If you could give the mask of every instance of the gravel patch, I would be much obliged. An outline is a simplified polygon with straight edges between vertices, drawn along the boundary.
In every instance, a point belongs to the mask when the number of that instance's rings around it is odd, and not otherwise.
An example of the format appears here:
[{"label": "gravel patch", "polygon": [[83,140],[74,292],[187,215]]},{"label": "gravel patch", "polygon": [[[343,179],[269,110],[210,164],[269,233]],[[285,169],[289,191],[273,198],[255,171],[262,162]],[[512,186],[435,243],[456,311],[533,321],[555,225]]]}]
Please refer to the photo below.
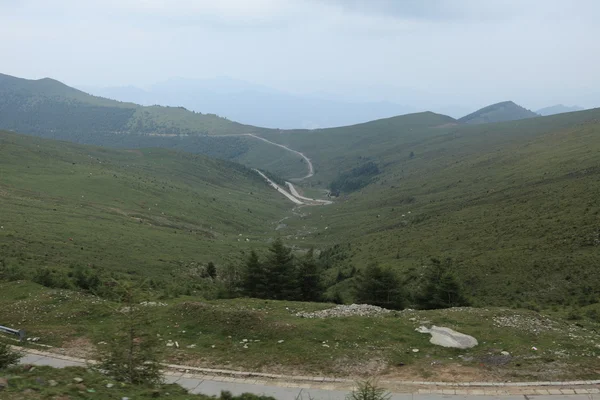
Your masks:
[{"label": "gravel patch", "polygon": [[350,305],[341,305],[328,309],[312,312],[300,312],[295,314],[295,316],[305,318],[327,318],[344,317],[359,316],[368,317],[381,316],[390,313],[391,310],[372,305],[362,304],[352,304]]}]

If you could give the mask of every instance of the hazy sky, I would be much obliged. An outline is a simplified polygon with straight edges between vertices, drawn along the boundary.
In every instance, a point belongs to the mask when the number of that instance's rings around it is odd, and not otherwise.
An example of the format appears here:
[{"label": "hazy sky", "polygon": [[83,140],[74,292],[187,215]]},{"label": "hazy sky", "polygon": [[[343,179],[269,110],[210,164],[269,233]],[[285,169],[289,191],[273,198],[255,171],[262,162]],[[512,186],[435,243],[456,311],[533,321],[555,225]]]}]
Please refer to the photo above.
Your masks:
[{"label": "hazy sky", "polygon": [[129,85],[141,86],[174,77],[201,78],[227,76],[289,91],[330,93],[353,100],[389,100],[419,104],[453,104],[473,107],[510,99],[532,109],[557,103],[578,104],[587,107],[600,106],[600,0],[208,0],[0,0],[0,72],[27,78],[53,77],[69,84],[110,86]]}]

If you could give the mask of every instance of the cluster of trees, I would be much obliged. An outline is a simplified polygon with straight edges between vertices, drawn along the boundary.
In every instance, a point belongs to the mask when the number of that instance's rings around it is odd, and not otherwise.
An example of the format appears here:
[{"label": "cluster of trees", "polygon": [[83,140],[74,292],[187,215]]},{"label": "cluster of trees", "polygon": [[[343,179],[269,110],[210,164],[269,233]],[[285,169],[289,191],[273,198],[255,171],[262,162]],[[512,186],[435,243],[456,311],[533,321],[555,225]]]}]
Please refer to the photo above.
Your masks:
[{"label": "cluster of trees", "polygon": [[340,174],[335,180],[331,182],[330,187],[332,194],[337,196],[342,192],[350,192],[358,190],[370,183],[373,177],[374,177],[380,173],[378,166],[374,162],[370,161],[366,163]]},{"label": "cluster of trees", "polygon": [[322,299],[323,292],[318,265],[311,250],[302,259],[296,259],[293,255],[291,250],[284,245],[281,239],[277,239],[272,245],[265,260],[261,260],[256,252],[252,251],[245,265],[246,269],[243,281],[243,292],[246,296],[258,298],[281,300],[310,301],[318,301]]},{"label": "cluster of trees", "polygon": [[[148,289],[157,294],[162,293],[161,298],[200,294],[208,298],[248,297],[277,300],[304,301],[309,302],[330,301],[341,303],[349,301],[380,306],[389,309],[402,309],[409,306],[425,309],[435,309],[469,305],[461,284],[455,273],[455,268],[451,259],[440,260],[434,258],[422,273],[417,275],[413,271],[400,276],[395,270],[372,263],[361,269],[349,266],[344,249],[338,246],[322,252],[318,258],[311,249],[307,254],[298,257],[278,238],[272,244],[267,254],[261,257],[253,250],[242,265],[230,265],[218,268],[212,261],[196,270],[184,281],[169,285],[159,278],[145,279]],[[31,278],[36,282],[47,287],[83,290],[103,297],[112,299],[119,296],[114,284],[129,281],[133,278],[88,267],[76,267],[69,270],[43,267],[38,269]],[[5,277],[12,270],[0,268],[0,278]],[[19,280],[25,278],[19,274]]]},{"label": "cluster of trees", "polygon": [[[369,265],[362,270],[354,272],[342,278],[351,280],[354,301],[379,306],[390,309],[401,309],[408,305],[426,309],[444,308],[469,305],[469,302],[455,273],[451,259],[442,260],[432,259],[430,265],[410,291],[406,282],[413,277],[402,278],[392,269],[382,267],[375,263]],[[241,293],[249,297],[279,300],[310,301],[323,301],[326,289],[322,277],[323,268],[315,258],[312,250],[298,260],[279,238],[273,244],[263,261],[253,250],[244,265]],[[340,283],[340,279],[336,279],[332,284]]]}]

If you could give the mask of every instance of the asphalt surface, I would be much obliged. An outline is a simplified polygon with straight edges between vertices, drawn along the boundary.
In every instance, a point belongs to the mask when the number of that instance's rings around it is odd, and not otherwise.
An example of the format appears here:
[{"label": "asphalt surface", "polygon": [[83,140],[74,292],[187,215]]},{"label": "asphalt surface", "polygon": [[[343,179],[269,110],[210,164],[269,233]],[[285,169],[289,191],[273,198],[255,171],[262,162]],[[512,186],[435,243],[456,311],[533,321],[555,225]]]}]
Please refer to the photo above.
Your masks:
[{"label": "asphalt surface", "polygon": [[[176,383],[194,394],[219,395],[224,389],[235,395],[239,395],[243,393],[252,393],[258,395],[262,394],[272,396],[279,400],[342,400],[346,398],[347,392],[338,390],[328,390],[320,388],[299,387],[284,387],[276,385],[242,383],[212,380],[202,377],[197,377],[187,374],[168,372],[164,377],[166,383]],[[494,399],[521,400],[600,400],[600,396],[596,394],[574,395],[461,395],[428,394],[393,393],[390,400],[441,400],[445,399],[456,400],[490,400]],[[85,362],[68,360],[42,355],[25,354],[21,359],[20,363],[42,366],[50,366],[56,368],[62,368],[72,366],[86,367]]]}]

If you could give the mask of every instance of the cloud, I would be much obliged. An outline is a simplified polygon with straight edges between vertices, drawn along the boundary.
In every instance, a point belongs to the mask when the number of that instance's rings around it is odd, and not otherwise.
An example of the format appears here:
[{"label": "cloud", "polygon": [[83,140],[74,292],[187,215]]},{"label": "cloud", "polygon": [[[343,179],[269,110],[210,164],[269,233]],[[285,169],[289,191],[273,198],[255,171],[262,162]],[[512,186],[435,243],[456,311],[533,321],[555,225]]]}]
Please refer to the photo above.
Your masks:
[{"label": "cloud", "polygon": [[600,31],[595,19],[600,13],[600,3],[593,0],[294,0],[67,0],[22,0],[18,2],[0,0],[0,35],[11,40],[0,41],[0,52],[3,56],[2,72],[32,78],[50,76],[71,83],[97,85],[148,84],[175,76],[205,78],[225,75],[287,90],[308,92],[326,91],[348,99],[354,97],[404,102],[468,104],[472,107],[510,98],[533,108],[553,102],[566,102],[598,90],[596,67],[600,62],[597,41]]}]

